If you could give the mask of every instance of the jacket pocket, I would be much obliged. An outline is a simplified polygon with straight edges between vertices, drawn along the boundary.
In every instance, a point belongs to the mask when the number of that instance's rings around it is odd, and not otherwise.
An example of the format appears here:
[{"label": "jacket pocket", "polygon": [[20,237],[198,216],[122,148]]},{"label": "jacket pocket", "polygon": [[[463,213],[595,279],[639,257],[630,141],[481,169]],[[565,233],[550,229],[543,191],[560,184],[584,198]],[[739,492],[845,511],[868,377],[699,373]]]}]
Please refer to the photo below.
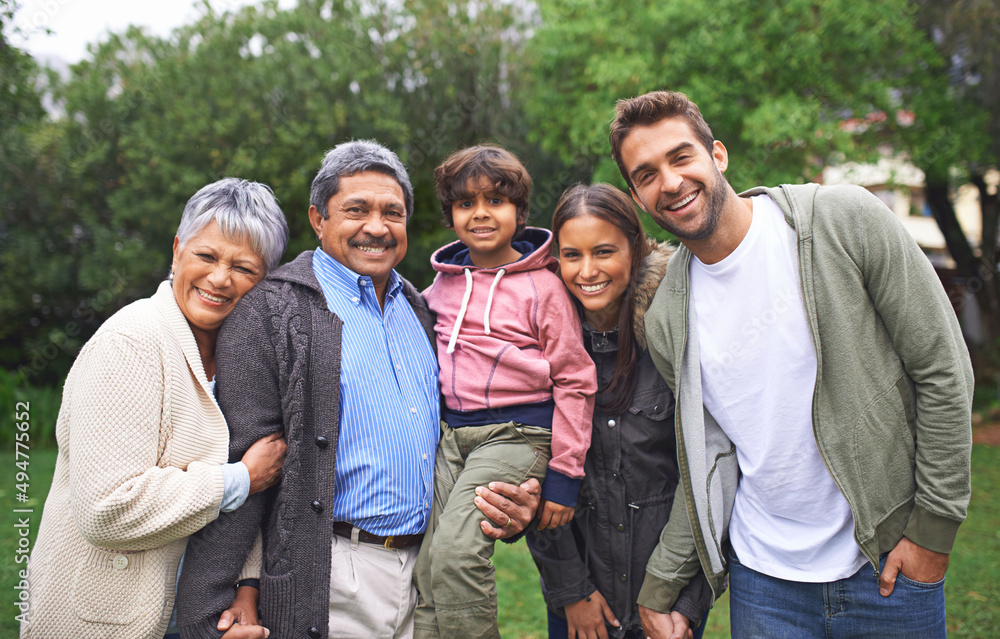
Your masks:
[{"label": "jacket pocket", "polygon": [[[166,580],[163,576],[147,574],[149,569],[155,569],[156,562],[146,556],[149,551],[126,553],[107,550],[90,546],[87,550],[76,569],[73,581],[73,604],[77,616],[84,621],[118,625],[124,625],[133,622],[140,613],[147,616],[158,615],[150,621],[154,625],[159,622],[160,606],[150,607],[149,602],[164,601]],[[148,562],[146,573],[143,566]]]},{"label": "jacket pocket", "polygon": [[[854,450],[857,474],[864,488],[858,493],[871,499],[873,504],[883,504],[893,507],[903,499],[912,495],[915,489],[914,471],[915,459],[915,440],[908,418],[908,410],[897,383],[893,382],[869,403],[859,418],[854,429]],[[877,520],[886,513],[875,513]]]},{"label": "jacket pocket", "polygon": [[651,389],[642,391],[636,394],[628,411],[634,415],[639,415],[655,421],[661,421],[673,416],[675,403],[673,395],[664,382]]}]

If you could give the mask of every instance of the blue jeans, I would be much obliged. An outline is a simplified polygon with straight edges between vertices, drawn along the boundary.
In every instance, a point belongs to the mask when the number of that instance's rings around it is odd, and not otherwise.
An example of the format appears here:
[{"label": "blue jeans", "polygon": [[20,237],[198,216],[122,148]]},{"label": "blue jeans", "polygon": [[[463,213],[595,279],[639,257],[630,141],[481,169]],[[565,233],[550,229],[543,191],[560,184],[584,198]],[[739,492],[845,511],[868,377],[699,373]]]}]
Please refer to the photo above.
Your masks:
[{"label": "blue jeans", "polygon": [[[568,639],[568,624],[566,620],[547,608],[548,622],[548,639]],[[608,625],[609,637],[617,638],[621,637],[624,639],[644,639],[644,635],[637,631],[614,634],[614,629]],[[706,612],[698,629],[694,629],[694,639],[701,639],[707,622],[708,612]]]},{"label": "blue jeans", "polygon": [[[827,583],[801,583],[770,577],[742,565],[731,550],[729,567],[731,631],[733,639],[744,639],[765,637],[776,639],[839,639],[942,638],[947,636],[944,591],[944,580],[930,584],[915,582],[899,574],[890,597],[882,597],[879,592],[879,584],[870,564],[866,564],[849,578]],[[880,571],[884,568],[885,557],[880,558]]]}]

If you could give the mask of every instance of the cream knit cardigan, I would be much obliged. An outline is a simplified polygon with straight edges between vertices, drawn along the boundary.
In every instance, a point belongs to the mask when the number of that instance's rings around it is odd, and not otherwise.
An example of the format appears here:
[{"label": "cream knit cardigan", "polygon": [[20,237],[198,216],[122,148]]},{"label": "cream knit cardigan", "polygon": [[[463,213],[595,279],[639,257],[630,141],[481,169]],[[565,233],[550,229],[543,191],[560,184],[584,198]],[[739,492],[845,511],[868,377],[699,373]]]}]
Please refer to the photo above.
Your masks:
[{"label": "cream knit cardigan", "polygon": [[193,334],[174,297],[169,282],[162,283],[153,297],[132,303],[107,320],[82,349],[67,378],[56,428],[58,455],[52,487],[45,504],[38,537],[29,562],[29,615],[21,630],[22,638],[45,639],[160,639],[164,635],[174,603],[177,567],[186,545],[186,537],[218,517],[224,488],[221,466],[228,458],[228,429],[209,387]]}]

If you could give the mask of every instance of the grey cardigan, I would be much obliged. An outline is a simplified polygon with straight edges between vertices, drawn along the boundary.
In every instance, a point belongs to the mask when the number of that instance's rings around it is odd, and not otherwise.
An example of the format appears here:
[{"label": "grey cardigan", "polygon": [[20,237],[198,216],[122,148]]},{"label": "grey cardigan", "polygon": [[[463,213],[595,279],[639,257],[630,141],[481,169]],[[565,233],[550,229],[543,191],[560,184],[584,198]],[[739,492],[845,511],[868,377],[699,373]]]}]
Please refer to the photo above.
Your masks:
[{"label": "grey cardigan", "polygon": [[[288,451],[281,484],[251,497],[236,511],[223,515],[190,539],[178,588],[178,621],[183,639],[222,636],[216,627],[220,614],[232,603],[233,587],[259,529],[263,534],[260,604],[261,621],[275,637],[328,637],[329,582],[331,566],[332,518],[339,412],[341,319],[330,311],[312,267],[312,251],[306,251],[268,276],[242,299],[222,328],[217,346],[217,396],[230,428],[230,461],[238,461],[253,442],[270,432],[284,431]],[[403,292],[433,344],[433,318],[419,292],[404,279]]]},{"label": "grey cardigan", "polygon": [[[904,535],[922,547],[949,554],[960,523],[965,519],[970,492],[972,368],[956,315],[931,265],[897,218],[875,196],[860,187],[807,185],[751,189],[743,197],[765,193],[774,199],[797,236],[802,292],[818,361],[812,413],[814,434],[824,463],[851,507],[857,545],[877,570],[879,555],[892,549]],[[734,447],[702,404],[694,309],[690,301],[689,276],[690,251],[682,247],[673,257],[646,318],[647,337],[654,362],[676,395],[678,455],[682,486],[660,543],[651,556],[639,603],[665,613],[684,585],[701,566],[718,597],[727,571],[724,547],[739,474]]]}]

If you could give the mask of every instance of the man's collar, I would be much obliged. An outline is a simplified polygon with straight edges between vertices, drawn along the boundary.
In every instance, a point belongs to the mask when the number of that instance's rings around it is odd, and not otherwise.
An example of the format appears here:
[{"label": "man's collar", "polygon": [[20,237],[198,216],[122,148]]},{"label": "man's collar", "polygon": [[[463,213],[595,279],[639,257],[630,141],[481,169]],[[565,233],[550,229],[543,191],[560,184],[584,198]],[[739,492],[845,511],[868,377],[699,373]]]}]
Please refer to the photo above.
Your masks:
[{"label": "man's collar", "polygon": [[[371,277],[358,274],[338,261],[321,249],[317,249],[314,253],[314,260],[313,264],[315,273],[320,282],[324,282],[345,293],[347,297],[356,303],[360,302],[359,296],[365,288],[374,288]],[[386,293],[388,299],[395,297],[402,288],[402,279],[394,269],[390,271]]]}]

